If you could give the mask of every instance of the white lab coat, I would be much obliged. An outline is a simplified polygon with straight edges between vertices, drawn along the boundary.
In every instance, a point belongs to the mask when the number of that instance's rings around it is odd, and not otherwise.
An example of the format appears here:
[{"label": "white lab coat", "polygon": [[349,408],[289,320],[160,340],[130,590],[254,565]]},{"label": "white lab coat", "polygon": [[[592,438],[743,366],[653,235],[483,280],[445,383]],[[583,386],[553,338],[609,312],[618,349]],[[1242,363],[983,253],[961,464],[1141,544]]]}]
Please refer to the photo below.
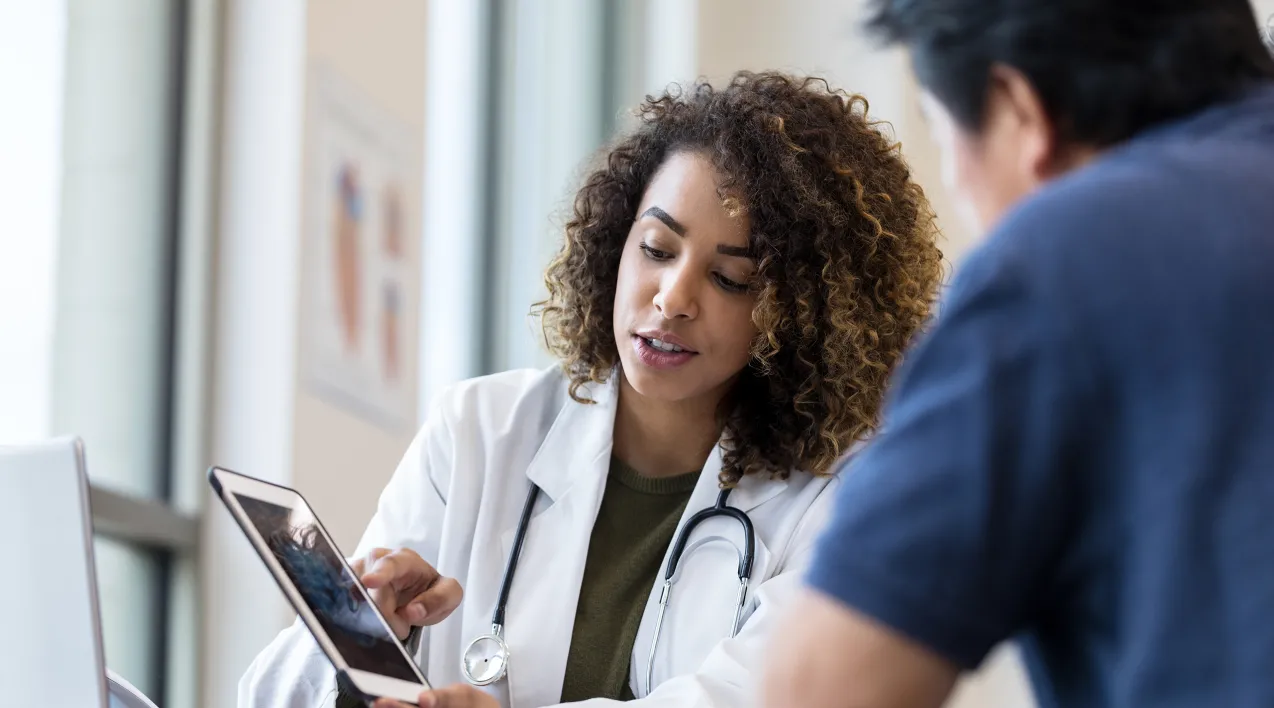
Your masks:
[{"label": "white lab coat", "polygon": [[[441,686],[463,681],[460,655],[472,639],[487,633],[524,499],[532,482],[541,488],[510,594],[505,629],[511,656],[507,679],[485,689],[510,708],[537,708],[559,703],[587,548],[608,473],[617,396],[615,383],[585,388],[596,404],[580,404],[568,397],[566,376],[556,370],[515,371],[463,382],[443,392],[379,500],[379,506],[355,553],[359,557],[374,547],[409,547],[465,588],[464,601],[450,618],[424,631],[417,659],[431,683]],[[735,613],[742,531],[734,520],[715,519],[698,526],[681,561],[654,661],[653,692],[647,689],[645,678],[662,573],[652,588],[632,653],[630,684],[645,706],[745,706],[753,703],[775,614],[795,596],[802,570],[829,507],[834,480],[794,471],[787,480],[747,476],[730,495],[730,504],[750,514],[756,532],[756,551],[744,621],[737,638],[727,638]],[[333,670],[305,628],[298,623],[283,631],[255,660],[240,683],[239,708],[314,708],[333,705],[336,688]],[[716,503],[720,448],[710,455],[681,520]],[[596,699],[582,704],[599,708],[612,702]]]}]

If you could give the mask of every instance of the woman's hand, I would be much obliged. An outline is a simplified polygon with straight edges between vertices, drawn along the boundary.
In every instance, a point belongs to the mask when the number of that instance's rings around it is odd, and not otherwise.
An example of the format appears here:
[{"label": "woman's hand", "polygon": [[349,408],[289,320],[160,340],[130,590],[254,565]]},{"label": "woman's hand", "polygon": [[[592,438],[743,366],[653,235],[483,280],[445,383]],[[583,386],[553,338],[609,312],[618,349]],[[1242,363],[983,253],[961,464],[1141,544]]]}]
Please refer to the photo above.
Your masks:
[{"label": "woman's hand", "polygon": [[405,640],[413,626],[428,626],[440,622],[452,613],[461,602],[463,595],[462,587],[455,579],[442,577],[433,567],[416,553],[408,549],[391,550],[383,548],[374,548],[365,557],[354,560],[350,565],[369,591],[374,601],[400,640]]},{"label": "woman's hand", "polygon": [[[465,684],[458,684],[447,688],[422,692],[417,700],[417,705],[421,708],[499,708],[499,703],[496,699],[472,686]],[[374,708],[414,708],[406,704],[388,699],[380,699],[374,704]]]}]

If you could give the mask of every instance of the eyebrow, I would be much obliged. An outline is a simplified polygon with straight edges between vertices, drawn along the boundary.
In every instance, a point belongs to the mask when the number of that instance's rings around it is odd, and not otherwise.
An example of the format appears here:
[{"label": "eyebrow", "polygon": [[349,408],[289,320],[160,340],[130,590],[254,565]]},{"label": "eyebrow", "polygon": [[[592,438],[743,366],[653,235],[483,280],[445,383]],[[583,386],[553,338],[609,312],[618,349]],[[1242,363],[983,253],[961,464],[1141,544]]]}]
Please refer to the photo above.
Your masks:
[{"label": "eyebrow", "polygon": [[754,255],[750,248],[719,244],[717,247],[717,252],[724,255],[754,259]]},{"label": "eyebrow", "polygon": [[[643,212],[640,218],[650,216],[657,219],[679,236],[684,238],[686,234],[686,228],[665,211],[657,206],[652,206]],[[750,248],[720,244],[717,247],[717,252],[724,255],[747,258],[755,258]]]},{"label": "eyebrow", "polygon": [[657,219],[679,236],[684,237],[686,233],[685,227],[678,222],[664,210],[657,206],[652,206],[643,212],[640,218],[644,218],[650,216]]}]

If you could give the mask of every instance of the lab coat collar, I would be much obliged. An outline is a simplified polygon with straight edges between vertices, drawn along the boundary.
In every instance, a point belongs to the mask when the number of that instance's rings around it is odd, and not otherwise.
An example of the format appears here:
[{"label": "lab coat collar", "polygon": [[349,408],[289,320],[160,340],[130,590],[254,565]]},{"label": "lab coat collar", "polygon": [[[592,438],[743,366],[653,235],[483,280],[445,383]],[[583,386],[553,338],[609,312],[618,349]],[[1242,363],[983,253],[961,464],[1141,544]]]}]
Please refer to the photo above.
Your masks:
[{"label": "lab coat collar", "polygon": [[[755,508],[779,495],[788,485],[788,479],[773,478],[767,475],[753,474],[744,477],[739,481],[729,497],[729,504],[746,512]],[[720,446],[716,449],[717,460],[715,469],[720,469]]]},{"label": "lab coat collar", "polygon": [[[613,434],[619,394],[617,375],[612,375],[606,383],[588,385],[580,392],[595,403],[583,404],[568,398],[527,471],[528,478],[550,499],[556,501],[572,484],[586,477],[590,483],[596,483],[598,463],[605,463],[607,470],[613,446]],[[746,512],[777,496],[787,487],[787,480],[754,473],[740,480],[730,495],[730,504]],[[722,451],[719,443],[705,463],[695,497],[699,497],[711,490],[717,490],[717,475],[721,469]],[[700,499],[694,498],[689,506],[695,509]],[[715,503],[715,491],[711,497]]]},{"label": "lab coat collar", "polygon": [[613,434],[618,398],[617,376],[611,376],[607,383],[590,385],[582,388],[581,394],[595,403],[581,403],[563,395],[564,403],[527,470],[529,480],[541,489],[544,495],[555,502],[574,484],[581,481],[591,484],[597,482],[597,467],[600,459],[605,465],[600,478],[604,482],[613,445]]}]

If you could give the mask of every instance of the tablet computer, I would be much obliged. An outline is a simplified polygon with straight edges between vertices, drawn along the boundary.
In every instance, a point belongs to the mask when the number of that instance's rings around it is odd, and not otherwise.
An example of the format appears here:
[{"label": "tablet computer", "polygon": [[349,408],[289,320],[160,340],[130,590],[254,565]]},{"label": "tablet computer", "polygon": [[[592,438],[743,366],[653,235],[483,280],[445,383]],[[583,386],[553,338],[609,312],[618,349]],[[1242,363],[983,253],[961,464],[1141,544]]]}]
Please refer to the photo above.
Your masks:
[{"label": "tablet computer", "polygon": [[430,686],[402,643],[398,640],[370,596],[302,495],[295,490],[215,467],[208,472],[210,484],[240,526],[290,602],[336,670],[338,680],[346,691],[368,702],[381,696],[415,704],[419,694]]}]

